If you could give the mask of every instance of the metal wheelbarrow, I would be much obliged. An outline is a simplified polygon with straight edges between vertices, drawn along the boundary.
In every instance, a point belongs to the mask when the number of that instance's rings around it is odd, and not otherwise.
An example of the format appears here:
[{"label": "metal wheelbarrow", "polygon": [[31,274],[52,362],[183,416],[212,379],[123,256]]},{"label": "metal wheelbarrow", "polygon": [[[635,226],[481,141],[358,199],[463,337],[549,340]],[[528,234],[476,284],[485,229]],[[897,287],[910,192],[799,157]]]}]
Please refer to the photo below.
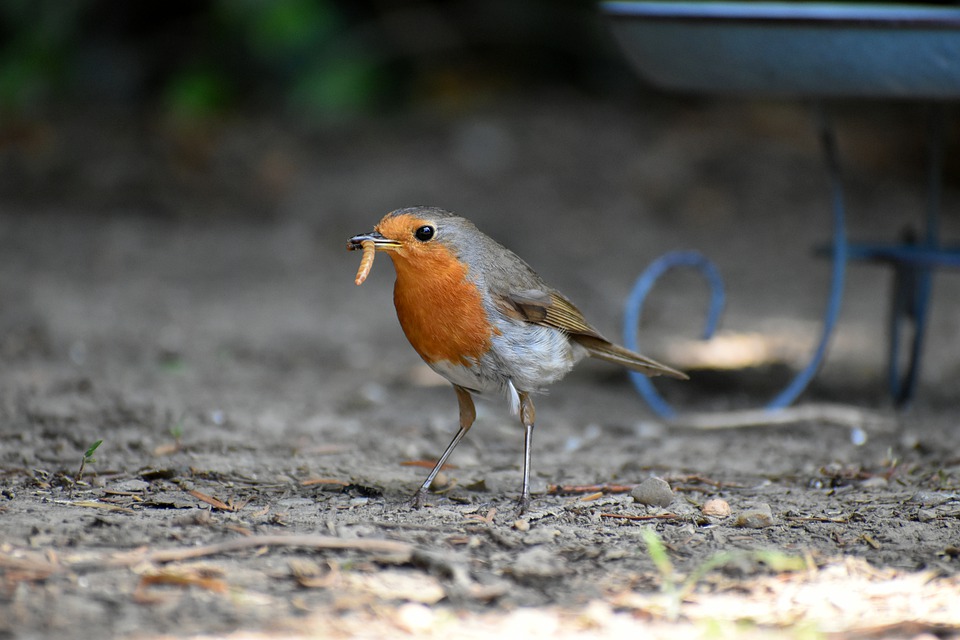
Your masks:
[{"label": "metal wheelbarrow", "polygon": [[[609,1],[600,4],[620,45],[641,76],[663,89],[706,94],[793,98],[817,101],[820,137],[832,186],[833,235],[830,252],[833,261],[830,290],[820,337],[809,362],[765,407],[779,410],[795,401],[813,378],[823,360],[840,311],[847,261],[862,260],[890,264],[896,273],[889,323],[888,384],[893,400],[902,408],[912,399],[918,382],[934,268],[960,267],[960,247],[944,247],[939,240],[939,224],[945,102],[960,98],[960,7],[877,3],[656,1]],[[832,98],[923,100],[930,102],[927,204],[923,231],[887,244],[858,244],[847,241],[843,185],[833,131],[822,103]],[[722,279],[716,267],[699,252],[671,252],[655,260],[639,278],[628,300],[623,339],[628,348],[637,349],[636,331],[644,300],[662,274],[676,267],[694,267],[705,276],[712,292],[704,338],[709,338],[716,328],[725,298]],[[654,411],[662,417],[674,417],[676,413],[645,376],[633,375],[634,384]],[[911,342],[904,367],[901,354],[903,338]]]}]

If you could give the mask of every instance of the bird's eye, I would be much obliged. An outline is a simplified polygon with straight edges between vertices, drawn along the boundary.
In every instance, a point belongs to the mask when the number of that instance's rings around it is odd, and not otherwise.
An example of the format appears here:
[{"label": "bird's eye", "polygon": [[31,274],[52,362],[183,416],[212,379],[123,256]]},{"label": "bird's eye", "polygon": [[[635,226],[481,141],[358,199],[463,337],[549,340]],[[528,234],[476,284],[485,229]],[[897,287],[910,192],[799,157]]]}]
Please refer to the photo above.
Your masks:
[{"label": "bird's eye", "polygon": [[433,238],[435,234],[435,230],[433,226],[428,225],[424,225],[419,228],[415,231],[415,235],[416,239],[422,242],[427,242]]}]

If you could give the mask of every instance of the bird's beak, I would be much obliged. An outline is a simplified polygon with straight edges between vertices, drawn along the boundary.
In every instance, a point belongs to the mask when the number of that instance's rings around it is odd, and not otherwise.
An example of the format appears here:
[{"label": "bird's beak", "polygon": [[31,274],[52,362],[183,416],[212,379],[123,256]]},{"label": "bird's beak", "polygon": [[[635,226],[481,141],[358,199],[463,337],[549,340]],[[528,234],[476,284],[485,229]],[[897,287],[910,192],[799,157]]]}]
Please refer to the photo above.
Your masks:
[{"label": "bird's beak", "polygon": [[372,231],[367,233],[356,235],[350,238],[347,244],[347,250],[361,250],[363,241],[373,241],[376,249],[381,251],[386,250],[394,250],[401,247],[401,243],[391,239],[386,238],[377,231]]}]

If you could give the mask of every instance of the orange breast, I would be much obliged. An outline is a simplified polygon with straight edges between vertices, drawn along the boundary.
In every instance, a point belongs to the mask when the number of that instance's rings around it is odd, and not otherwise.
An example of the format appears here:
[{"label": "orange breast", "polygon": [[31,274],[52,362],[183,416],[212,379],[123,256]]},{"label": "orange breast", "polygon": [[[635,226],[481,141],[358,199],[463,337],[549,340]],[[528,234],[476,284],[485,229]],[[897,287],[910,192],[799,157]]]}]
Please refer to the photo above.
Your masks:
[{"label": "orange breast", "polygon": [[444,246],[432,245],[431,251],[418,253],[414,258],[399,252],[389,252],[397,272],[394,300],[399,321],[410,343],[426,362],[448,361],[458,364],[469,365],[489,349],[492,330],[482,305],[480,294],[474,285],[466,280],[466,269]]}]

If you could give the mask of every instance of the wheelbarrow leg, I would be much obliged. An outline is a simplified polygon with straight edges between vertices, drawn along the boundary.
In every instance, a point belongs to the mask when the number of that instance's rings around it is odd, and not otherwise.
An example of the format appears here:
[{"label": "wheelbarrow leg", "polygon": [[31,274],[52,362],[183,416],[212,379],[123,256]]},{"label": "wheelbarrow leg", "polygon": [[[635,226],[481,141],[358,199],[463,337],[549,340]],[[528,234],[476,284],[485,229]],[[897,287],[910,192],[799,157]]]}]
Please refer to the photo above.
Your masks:
[{"label": "wheelbarrow leg", "polygon": [[848,259],[849,249],[846,228],[845,197],[838,153],[832,124],[824,106],[818,105],[817,113],[819,122],[821,144],[831,184],[831,200],[833,216],[833,237],[831,246],[833,263],[829,296],[820,337],[813,356],[805,368],[798,373],[785,389],[766,405],[767,409],[774,410],[786,407],[793,403],[807,387],[822,363],[839,316],[844,292],[845,274]]},{"label": "wheelbarrow leg", "polygon": [[[896,406],[906,408],[912,400],[918,383],[932,287],[932,268],[927,260],[916,263],[902,262],[896,264],[889,325],[888,380],[890,392]],[[935,260],[940,251],[939,240],[940,201],[942,190],[942,167],[943,159],[945,110],[942,104],[930,106],[928,137],[928,185],[925,235],[922,241],[918,241],[914,232],[906,230],[903,240],[906,245],[919,246]],[[910,324],[912,339],[905,374],[900,374],[901,342],[906,323]]]}]

